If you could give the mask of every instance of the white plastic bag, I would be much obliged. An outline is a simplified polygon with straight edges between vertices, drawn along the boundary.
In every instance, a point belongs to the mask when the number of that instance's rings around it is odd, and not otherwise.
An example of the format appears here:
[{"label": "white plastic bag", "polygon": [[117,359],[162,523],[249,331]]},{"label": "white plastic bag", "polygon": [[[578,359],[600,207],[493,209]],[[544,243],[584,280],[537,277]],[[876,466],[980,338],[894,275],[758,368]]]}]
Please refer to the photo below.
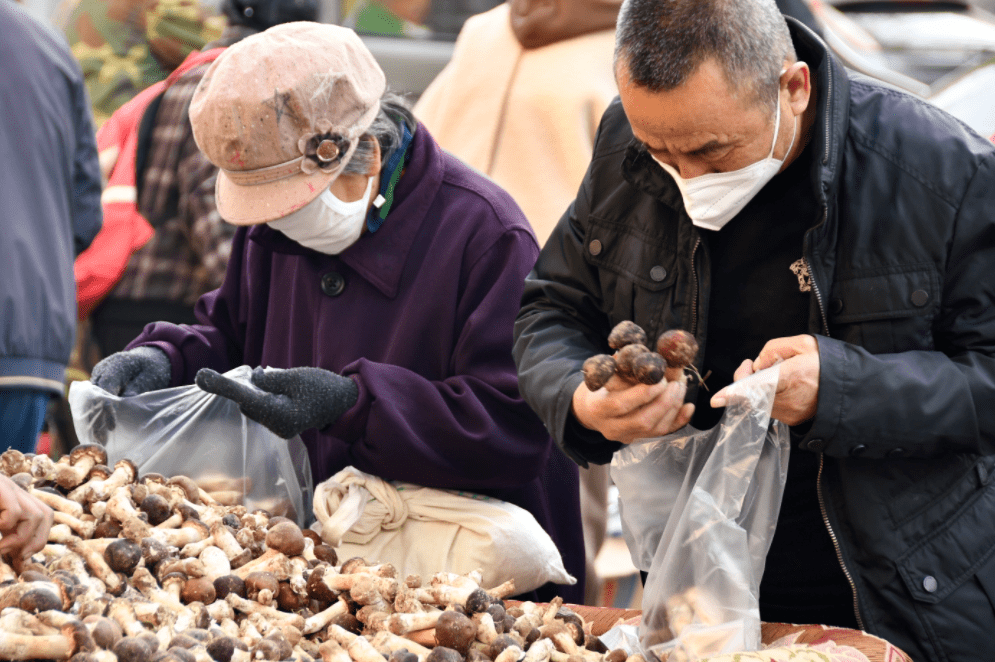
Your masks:
[{"label": "white plastic bag", "polygon": [[347,467],[315,489],[315,515],[321,527],[314,525],[326,543],[336,548],[340,560],[356,556],[392,563],[401,575],[418,574],[427,577],[442,570],[462,574],[481,569],[483,588],[493,588],[513,578],[516,593],[529,592],[548,582],[573,585],[577,580],[567,573],[556,545],[529,512],[513,504],[481,495],[435,489],[404,483],[390,483],[352,467]]},{"label": "white plastic bag", "polygon": [[639,441],[615,452],[610,473],[619,490],[623,532],[635,565],[648,573],[643,595],[640,643],[645,651],[670,662],[694,661],[714,655],[760,649],[759,585],[776,524],[788,468],[789,438],[787,426],[770,418],[780,367],[775,366],[732,384],[723,418],[712,430],[699,431],[689,426],[667,437]]},{"label": "white plastic bag", "polygon": [[[82,443],[100,443],[106,447],[109,464],[125,458],[135,462],[140,474],[157,473],[167,476],[186,475],[211,493],[226,480],[234,496],[249,509],[263,508],[272,514],[287,516],[305,527],[311,520],[312,482],[307,450],[298,436],[286,441],[260,424],[245,417],[236,403],[224,397],[205,392],[194,385],[158,390],[131,397],[114,396],[89,382],[73,382],[68,396],[77,435]],[[249,366],[241,366],[224,374],[251,387]]]}]

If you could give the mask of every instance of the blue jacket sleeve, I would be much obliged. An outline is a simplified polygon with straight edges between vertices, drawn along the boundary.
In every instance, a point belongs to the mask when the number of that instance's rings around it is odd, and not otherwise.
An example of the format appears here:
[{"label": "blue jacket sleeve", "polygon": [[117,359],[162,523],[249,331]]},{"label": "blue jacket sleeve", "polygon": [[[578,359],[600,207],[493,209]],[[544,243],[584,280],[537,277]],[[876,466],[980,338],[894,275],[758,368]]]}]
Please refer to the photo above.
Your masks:
[{"label": "blue jacket sleeve", "polygon": [[100,201],[101,191],[101,180],[94,126],[87,92],[81,76],[73,86],[74,100],[76,144],[74,153],[72,217],[75,254],[78,255],[88,247],[102,226],[102,213]]}]

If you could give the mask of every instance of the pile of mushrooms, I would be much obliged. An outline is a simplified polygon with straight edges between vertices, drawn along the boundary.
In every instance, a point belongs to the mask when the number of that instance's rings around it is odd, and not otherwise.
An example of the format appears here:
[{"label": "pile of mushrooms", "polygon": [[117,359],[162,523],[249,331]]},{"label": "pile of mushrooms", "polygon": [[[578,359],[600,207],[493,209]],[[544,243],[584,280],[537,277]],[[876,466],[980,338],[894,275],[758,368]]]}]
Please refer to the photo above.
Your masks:
[{"label": "pile of mushrooms", "polygon": [[[77,662],[245,662],[249,660],[292,660],[306,662],[625,662],[624,651],[607,651],[579,616],[557,600],[547,605],[505,603],[504,599],[514,593],[513,581],[485,590],[478,571],[462,575],[440,572],[424,581],[417,575],[399,579],[391,564],[373,564],[356,557],[339,563],[334,549],[289,519],[239,505],[223,505],[187,477],[141,476],[127,459],[108,467],[102,446],[81,446],[54,462],[46,455],[26,455],[12,449],[0,454],[0,471],[54,509],[55,519],[46,548],[22,564],[20,575],[0,560],[0,660],[50,659]],[[628,662],[645,662],[638,655]]]}]

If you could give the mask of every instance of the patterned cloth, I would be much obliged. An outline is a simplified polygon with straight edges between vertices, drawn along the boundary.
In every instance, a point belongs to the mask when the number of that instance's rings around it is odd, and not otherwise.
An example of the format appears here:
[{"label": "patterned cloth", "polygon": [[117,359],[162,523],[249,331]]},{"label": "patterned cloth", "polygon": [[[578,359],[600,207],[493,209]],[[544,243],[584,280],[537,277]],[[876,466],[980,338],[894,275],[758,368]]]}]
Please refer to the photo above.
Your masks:
[{"label": "patterned cloth", "polygon": [[73,54],[81,65],[90,97],[95,121],[98,127],[119,107],[144,88],[165,78],[191,51],[200,49],[221,35],[225,22],[224,17],[208,15],[195,0],[66,0],[55,21],[63,26]]},{"label": "patterned cloth", "polygon": [[146,300],[153,299],[174,301],[192,306],[201,294],[219,287],[224,277],[235,227],[223,222],[216,209],[214,195],[217,170],[198,149],[194,141],[188,115],[189,104],[197,85],[211,64],[202,64],[183,74],[164,94],[157,113],[139,198],[139,210],[156,230],[153,238],[130,258],[124,274],[110,296],[116,299]]}]

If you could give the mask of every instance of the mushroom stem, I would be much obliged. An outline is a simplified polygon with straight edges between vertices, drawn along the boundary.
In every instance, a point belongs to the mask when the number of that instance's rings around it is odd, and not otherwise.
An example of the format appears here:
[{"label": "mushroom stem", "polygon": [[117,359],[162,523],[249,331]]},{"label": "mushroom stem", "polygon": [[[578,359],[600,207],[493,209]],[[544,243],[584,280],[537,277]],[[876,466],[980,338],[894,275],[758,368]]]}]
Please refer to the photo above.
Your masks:
[{"label": "mushroom stem", "polygon": [[284,554],[274,549],[267,549],[265,553],[258,558],[248,562],[234,570],[233,573],[243,579],[253,572],[268,572],[273,574],[280,581],[288,580],[291,574],[291,569],[288,557]]},{"label": "mushroom stem", "polygon": [[63,635],[29,635],[5,633],[0,639],[0,659],[9,660],[56,659],[67,659],[74,653],[74,643],[72,639]]},{"label": "mushroom stem", "polygon": [[304,618],[298,614],[283,612],[275,608],[261,605],[256,602],[242,598],[234,593],[229,593],[226,599],[231,607],[245,614],[260,613],[269,618],[279,620],[294,626],[299,630],[303,630],[304,626]]},{"label": "mushroom stem", "polygon": [[374,648],[379,652],[388,656],[395,651],[403,648],[420,657],[426,656],[430,653],[429,649],[409,639],[401,637],[389,631],[380,631],[374,637],[371,642]]},{"label": "mushroom stem", "polygon": [[53,513],[53,520],[55,524],[64,524],[82,538],[91,538],[96,527],[96,521],[83,521],[61,511],[55,510]]},{"label": "mushroom stem", "polygon": [[83,544],[81,540],[77,539],[72,539],[67,544],[67,548],[84,560],[87,566],[96,577],[102,581],[110,592],[116,594],[122,587],[122,583],[120,577],[109,567],[104,559],[102,554]]},{"label": "mushroom stem", "polygon": [[64,513],[76,519],[80,518],[84,511],[82,506],[76,502],[48,491],[31,488],[28,490],[30,494],[49,507],[58,512]]},{"label": "mushroom stem", "polygon": [[316,633],[328,625],[333,620],[337,617],[349,612],[348,603],[343,600],[338,600],[329,607],[305,619],[304,626],[302,630],[303,634],[308,635]]},{"label": "mushroom stem", "polygon": [[435,627],[440,617],[444,612],[440,610],[434,610],[429,612],[413,613],[394,613],[389,617],[387,625],[388,630],[394,634],[401,635],[411,632]]}]

